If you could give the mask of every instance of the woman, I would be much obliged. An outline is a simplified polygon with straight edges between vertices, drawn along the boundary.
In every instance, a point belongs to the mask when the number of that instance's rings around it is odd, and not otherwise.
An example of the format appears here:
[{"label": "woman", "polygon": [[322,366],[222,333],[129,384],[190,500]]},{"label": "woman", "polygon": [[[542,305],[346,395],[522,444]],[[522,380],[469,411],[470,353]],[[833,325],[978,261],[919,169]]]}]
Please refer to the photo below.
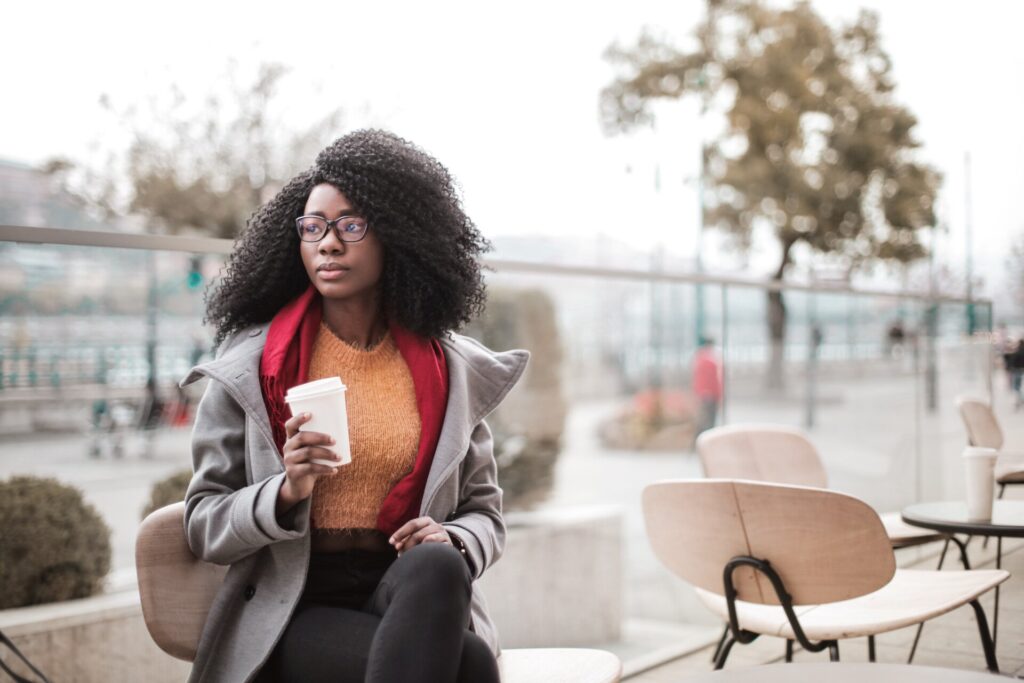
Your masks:
[{"label": "woman", "polygon": [[[498,681],[496,633],[472,582],[501,555],[505,534],[490,433],[485,420],[521,376],[529,354],[523,351],[496,353],[452,332],[481,311],[485,296],[477,257],[487,245],[461,207],[450,175],[435,159],[391,133],[369,130],[346,135],[320,153],[313,168],[293,179],[253,217],[230,257],[223,280],[208,302],[207,319],[217,327],[217,358],[192,370],[183,385],[205,376],[211,379],[198,409],[193,436],[194,475],[186,496],[185,522],[190,549],[203,560],[231,565],[204,627],[191,681]],[[336,468],[310,461],[335,459],[329,435],[298,430],[309,415],[289,415],[283,395],[292,386],[336,374],[345,382],[352,462]]]}]

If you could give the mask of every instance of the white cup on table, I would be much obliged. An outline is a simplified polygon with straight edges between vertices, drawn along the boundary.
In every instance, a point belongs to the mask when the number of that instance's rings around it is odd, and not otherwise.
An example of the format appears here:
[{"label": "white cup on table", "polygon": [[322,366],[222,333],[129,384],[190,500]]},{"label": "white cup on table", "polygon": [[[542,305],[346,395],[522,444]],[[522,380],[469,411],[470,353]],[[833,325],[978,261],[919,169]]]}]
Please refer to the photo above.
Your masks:
[{"label": "white cup on table", "polygon": [[965,468],[967,515],[968,521],[986,521],[991,520],[994,496],[994,470],[998,452],[992,448],[968,446],[963,450],[963,457]]}]

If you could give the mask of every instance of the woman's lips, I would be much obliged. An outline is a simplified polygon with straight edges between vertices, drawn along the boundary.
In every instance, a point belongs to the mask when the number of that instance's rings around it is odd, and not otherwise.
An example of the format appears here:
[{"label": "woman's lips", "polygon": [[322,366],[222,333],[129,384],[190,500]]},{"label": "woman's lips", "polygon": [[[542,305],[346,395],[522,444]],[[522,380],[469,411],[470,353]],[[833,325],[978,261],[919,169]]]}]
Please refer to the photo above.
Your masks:
[{"label": "woman's lips", "polygon": [[318,278],[329,281],[340,279],[346,275],[349,269],[345,268],[335,268],[331,269],[319,269],[317,272]]}]

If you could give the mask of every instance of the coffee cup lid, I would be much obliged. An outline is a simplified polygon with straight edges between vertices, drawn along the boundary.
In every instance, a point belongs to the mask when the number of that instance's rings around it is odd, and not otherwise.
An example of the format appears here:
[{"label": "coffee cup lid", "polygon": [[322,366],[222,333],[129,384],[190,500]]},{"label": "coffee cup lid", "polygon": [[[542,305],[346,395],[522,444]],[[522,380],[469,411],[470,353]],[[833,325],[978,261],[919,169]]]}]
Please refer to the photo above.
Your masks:
[{"label": "coffee cup lid", "polygon": [[340,378],[336,376],[317,380],[296,386],[288,389],[284,400],[288,401],[310,397],[330,392],[347,389]]}]

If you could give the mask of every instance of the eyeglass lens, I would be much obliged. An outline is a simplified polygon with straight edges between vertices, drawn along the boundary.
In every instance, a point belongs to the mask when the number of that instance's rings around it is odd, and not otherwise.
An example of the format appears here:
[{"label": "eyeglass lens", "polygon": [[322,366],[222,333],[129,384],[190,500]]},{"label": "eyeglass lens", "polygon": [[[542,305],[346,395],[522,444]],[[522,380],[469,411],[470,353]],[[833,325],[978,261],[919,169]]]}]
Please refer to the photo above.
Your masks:
[{"label": "eyeglass lens", "polygon": [[338,236],[342,241],[352,242],[361,240],[367,231],[367,222],[364,218],[343,216],[333,221],[328,222],[325,218],[314,216],[303,216],[296,220],[299,236],[304,241],[318,241],[324,238],[329,225],[334,225]]}]

